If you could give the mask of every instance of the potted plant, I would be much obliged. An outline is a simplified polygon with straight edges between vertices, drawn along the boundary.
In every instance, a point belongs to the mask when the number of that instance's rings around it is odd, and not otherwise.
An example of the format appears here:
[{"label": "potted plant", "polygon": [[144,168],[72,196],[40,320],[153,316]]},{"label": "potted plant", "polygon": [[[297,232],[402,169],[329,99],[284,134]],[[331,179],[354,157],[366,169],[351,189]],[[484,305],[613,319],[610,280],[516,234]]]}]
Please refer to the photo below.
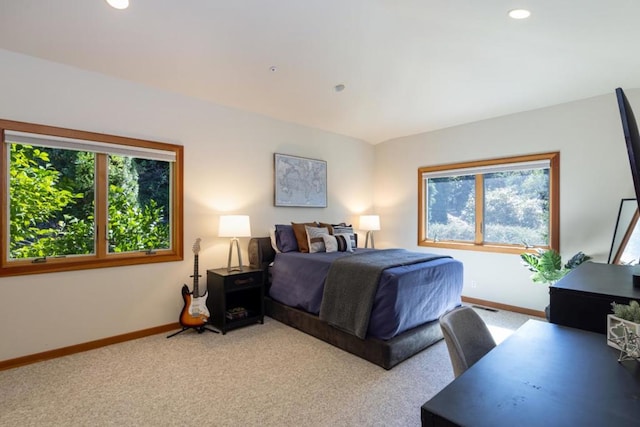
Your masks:
[{"label": "potted plant", "polygon": [[591,259],[591,257],[586,255],[582,252],[577,253],[563,266],[561,256],[557,251],[551,249],[547,250],[538,248],[535,253],[524,253],[520,255],[524,265],[533,273],[531,277],[532,281],[536,283],[545,283],[550,286],[556,282],[570,271],[582,263]]},{"label": "potted plant", "polygon": [[631,300],[629,304],[620,304],[613,302],[612,307],[613,314],[609,314],[607,318],[607,341],[608,345],[617,349],[621,350],[619,361],[627,359],[638,359],[640,356],[640,304],[636,300]]},{"label": "potted plant", "polygon": [[[532,272],[531,278],[534,283],[543,283],[550,286],[562,278],[571,270],[575,268],[579,265],[591,259],[591,257],[586,255],[582,252],[576,253],[567,263],[563,265],[561,255],[556,251],[552,249],[543,249],[537,248],[535,253],[526,252],[520,255],[524,265]],[[549,319],[549,305],[545,309],[545,314],[548,321]]]}]

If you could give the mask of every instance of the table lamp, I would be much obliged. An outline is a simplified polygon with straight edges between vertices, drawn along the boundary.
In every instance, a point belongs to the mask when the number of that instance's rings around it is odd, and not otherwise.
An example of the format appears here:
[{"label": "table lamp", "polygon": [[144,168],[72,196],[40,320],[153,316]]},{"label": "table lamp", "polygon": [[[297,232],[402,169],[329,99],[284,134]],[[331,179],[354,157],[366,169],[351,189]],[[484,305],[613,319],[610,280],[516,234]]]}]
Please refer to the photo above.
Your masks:
[{"label": "table lamp", "polygon": [[[228,258],[228,262],[227,269],[229,272],[234,271],[244,271],[238,237],[251,237],[250,222],[249,215],[222,215],[220,218],[218,236],[221,237],[231,237]],[[238,266],[231,266],[233,249],[234,245],[235,245],[237,252]]]},{"label": "table lamp", "polygon": [[380,230],[380,221],[378,215],[360,215],[360,229],[367,231],[366,235],[365,246],[366,249],[370,240],[371,243],[371,248],[375,248],[374,241],[373,231]]}]

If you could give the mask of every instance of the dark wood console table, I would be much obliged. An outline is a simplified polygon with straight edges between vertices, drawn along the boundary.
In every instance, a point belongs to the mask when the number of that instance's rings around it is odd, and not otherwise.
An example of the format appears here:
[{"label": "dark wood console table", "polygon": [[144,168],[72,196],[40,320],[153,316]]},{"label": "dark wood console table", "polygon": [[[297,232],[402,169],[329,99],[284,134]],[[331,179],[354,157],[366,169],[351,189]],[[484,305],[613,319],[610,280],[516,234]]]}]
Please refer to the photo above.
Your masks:
[{"label": "dark wood console table", "polygon": [[567,326],[600,333],[606,333],[607,315],[612,313],[611,302],[628,304],[631,299],[640,301],[640,288],[634,288],[632,278],[633,266],[587,262],[579,266],[549,288],[550,299],[549,314],[549,321],[556,324]]},{"label": "dark wood console table", "polygon": [[532,427],[569,426],[591,427],[614,426],[637,426],[640,419],[640,364],[635,361],[617,362],[619,352],[608,346],[604,335],[534,320],[529,321],[421,407],[422,426]]}]

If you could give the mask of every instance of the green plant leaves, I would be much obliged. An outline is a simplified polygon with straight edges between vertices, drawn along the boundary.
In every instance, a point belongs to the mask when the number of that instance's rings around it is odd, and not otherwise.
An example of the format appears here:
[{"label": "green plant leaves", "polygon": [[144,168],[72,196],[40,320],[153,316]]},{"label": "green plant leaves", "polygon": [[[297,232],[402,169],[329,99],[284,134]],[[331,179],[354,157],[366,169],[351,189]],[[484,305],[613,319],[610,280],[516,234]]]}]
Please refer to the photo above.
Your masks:
[{"label": "green plant leaves", "polygon": [[636,300],[631,300],[629,304],[618,304],[614,302],[611,304],[614,315],[624,320],[630,321],[636,323],[640,323],[640,304]]},{"label": "green plant leaves", "polygon": [[576,253],[563,267],[561,256],[557,251],[553,250],[536,249],[536,253],[524,253],[520,255],[524,266],[534,273],[531,276],[532,281],[536,283],[544,283],[551,285],[560,279],[572,269],[592,258],[580,252]]}]

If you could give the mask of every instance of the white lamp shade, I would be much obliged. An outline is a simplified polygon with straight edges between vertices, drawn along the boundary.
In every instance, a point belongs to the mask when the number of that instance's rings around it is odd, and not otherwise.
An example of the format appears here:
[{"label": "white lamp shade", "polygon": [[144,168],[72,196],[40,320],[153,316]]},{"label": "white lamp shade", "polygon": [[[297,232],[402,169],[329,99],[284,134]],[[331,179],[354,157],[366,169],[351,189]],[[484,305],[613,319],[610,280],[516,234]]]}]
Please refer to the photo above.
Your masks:
[{"label": "white lamp shade", "polygon": [[129,5],[129,0],[106,0],[109,5],[114,8],[119,9],[126,9]]},{"label": "white lamp shade", "polygon": [[378,215],[360,215],[360,229],[368,231],[375,231],[380,230],[380,220]]},{"label": "white lamp shade", "polygon": [[251,237],[250,220],[249,215],[222,215],[220,218],[218,236],[221,237]]}]

